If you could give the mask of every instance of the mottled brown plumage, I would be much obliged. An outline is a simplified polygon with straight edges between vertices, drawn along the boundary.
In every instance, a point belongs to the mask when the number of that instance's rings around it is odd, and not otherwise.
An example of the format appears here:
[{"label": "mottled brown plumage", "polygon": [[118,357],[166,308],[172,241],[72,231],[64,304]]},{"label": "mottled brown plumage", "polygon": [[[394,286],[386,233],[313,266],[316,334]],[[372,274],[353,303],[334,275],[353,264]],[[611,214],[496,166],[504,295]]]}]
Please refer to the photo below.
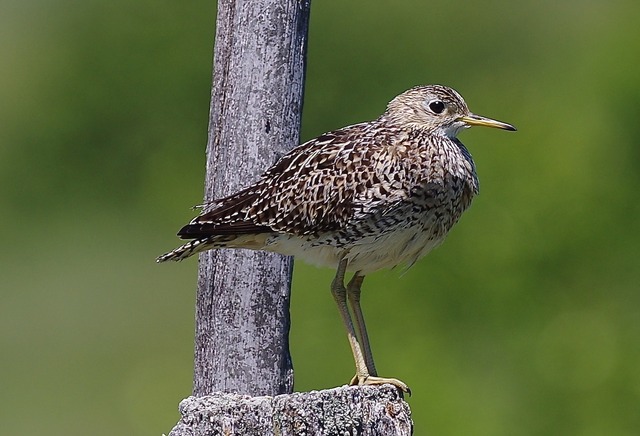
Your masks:
[{"label": "mottled brown plumage", "polygon": [[[218,248],[250,248],[297,256],[315,264],[338,268],[332,289],[345,323],[356,362],[357,373],[352,382],[356,384],[376,384],[390,382],[407,391],[406,385],[398,380],[377,378],[359,303],[360,286],[364,275],[379,269],[414,263],[442,241],[478,192],[478,182],[474,163],[467,149],[456,137],[458,132],[475,124],[515,131],[511,125],[471,114],[461,96],[453,89],[438,85],[414,87],[391,100],[384,114],[375,120],[350,126],[324,134],[295,148],[264,173],[257,182],[237,193],[210,204],[206,212],[194,219],[177,234],[192,241],[158,258],[158,262],[183,259],[203,250]],[[347,296],[353,309],[360,337],[356,335],[346,304]],[[355,271],[354,277],[345,289],[344,283],[345,270]]]}]

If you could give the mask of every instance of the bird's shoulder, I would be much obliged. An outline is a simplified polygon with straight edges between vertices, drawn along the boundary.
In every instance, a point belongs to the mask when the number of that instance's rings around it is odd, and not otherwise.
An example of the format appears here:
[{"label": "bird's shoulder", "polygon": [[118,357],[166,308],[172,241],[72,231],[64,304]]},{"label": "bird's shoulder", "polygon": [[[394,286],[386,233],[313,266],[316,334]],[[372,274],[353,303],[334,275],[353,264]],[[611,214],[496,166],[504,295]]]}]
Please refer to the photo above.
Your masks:
[{"label": "bird's shoulder", "polygon": [[276,178],[280,179],[289,177],[293,175],[297,176],[327,169],[334,171],[344,170],[344,165],[349,161],[354,159],[358,162],[370,156],[383,145],[391,140],[391,136],[387,129],[376,120],[352,125],[335,130],[327,132],[296,147],[283,156],[269,169],[262,176],[263,180]]}]

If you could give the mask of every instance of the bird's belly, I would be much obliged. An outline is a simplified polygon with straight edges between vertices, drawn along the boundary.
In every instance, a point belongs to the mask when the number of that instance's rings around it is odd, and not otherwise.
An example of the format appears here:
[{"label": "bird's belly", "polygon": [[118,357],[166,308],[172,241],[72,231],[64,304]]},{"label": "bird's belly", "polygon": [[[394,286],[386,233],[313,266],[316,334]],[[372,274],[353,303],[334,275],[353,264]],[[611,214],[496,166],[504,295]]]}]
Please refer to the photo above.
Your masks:
[{"label": "bird's belly", "polygon": [[291,235],[274,235],[268,242],[264,249],[284,254],[296,256],[313,265],[336,268],[340,260],[345,256],[348,260],[347,270],[358,271],[365,274],[381,269],[391,268],[403,264],[411,265],[441,243],[444,239],[444,235],[440,236],[430,232],[425,232],[421,226],[414,226],[363,237],[346,244],[331,244],[329,236],[326,243],[321,243],[315,238],[311,240]]},{"label": "bird's belly", "polygon": [[375,237],[368,237],[356,242],[347,255],[349,262],[349,270],[360,271],[364,274],[380,269],[391,268],[404,264],[410,266],[442,242],[444,238],[422,230],[422,228],[413,227],[382,234]]},{"label": "bird's belly", "polygon": [[310,264],[322,267],[327,267],[336,268],[345,249],[330,245],[320,245],[314,244],[307,239],[291,235],[281,234],[277,234],[267,240],[267,244],[263,249],[269,251],[292,256],[301,259]]}]

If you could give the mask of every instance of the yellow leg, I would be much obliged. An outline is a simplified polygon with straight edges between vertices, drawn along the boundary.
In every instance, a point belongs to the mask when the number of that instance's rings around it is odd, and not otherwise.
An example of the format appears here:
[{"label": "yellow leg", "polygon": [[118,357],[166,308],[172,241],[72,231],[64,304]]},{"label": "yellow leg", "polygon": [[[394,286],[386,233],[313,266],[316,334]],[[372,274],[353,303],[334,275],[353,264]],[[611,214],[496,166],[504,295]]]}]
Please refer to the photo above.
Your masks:
[{"label": "yellow leg", "polygon": [[364,276],[356,272],[350,281],[347,286],[347,297],[354,317],[357,330],[361,343],[365,361],[368,371],[371,376],[377,376],[377,373],[374,362],[364,318],[361,308],[360,302],[361,286],[364,279]]},{"label": "yellow leg", "polygon": [[[356,365],[356,374],[351,381],[351,385],[373,385],[392,384],[402,391],[410,393],[408,386],[398,379],[377,377],[364,321],[359,301],[361,285],[364,277],[356,273],[353,279],[349,282],[348,289],[344,287],[344,278],[348,261],[344,259],[339,263],[337,272],[331,287],[332,294],[335,300],[345,327]],[[356,319],[360,336],[360,341],[357,336],[347,303],[347,294]],[[361,341],[365,348],[363,353]]]},{"label": "yellow leg", "polygon": [[357,337],[347,304],[347,292],[343,282],[348,260],[344,259],[339,263],[337,272],[331,286],[332,294],[337,305],[344,325],[347,332],[348,339],[351,347],[356,367],[356,377],[365,379],[370,376],[363,356],[362,349]]}]

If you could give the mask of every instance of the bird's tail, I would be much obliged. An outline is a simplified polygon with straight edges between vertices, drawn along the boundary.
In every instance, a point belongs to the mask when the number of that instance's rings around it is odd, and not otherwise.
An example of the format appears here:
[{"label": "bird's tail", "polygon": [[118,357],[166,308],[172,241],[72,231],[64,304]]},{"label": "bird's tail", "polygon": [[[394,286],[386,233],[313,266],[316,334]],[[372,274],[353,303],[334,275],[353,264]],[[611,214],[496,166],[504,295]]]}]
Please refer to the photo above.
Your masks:
[{"label": "bird's tail", "polygon": [[194,239],[171,251],[158,257],[155,261],[159,263],[167,261],[179,261],[187,258],[197,253],[211,249],[224,248],[243,248],[256,250],[265,249],[267,234],[248,234],[246,235],[214,235]]},{"label": "bird's tail", "polygon": [[167,261],[180,261],[202,251],[216,247],[212,237],[207,237],[205,238],[195,239],[188,242],[173,250],[158,257],[155,261],[159,263]]}]

